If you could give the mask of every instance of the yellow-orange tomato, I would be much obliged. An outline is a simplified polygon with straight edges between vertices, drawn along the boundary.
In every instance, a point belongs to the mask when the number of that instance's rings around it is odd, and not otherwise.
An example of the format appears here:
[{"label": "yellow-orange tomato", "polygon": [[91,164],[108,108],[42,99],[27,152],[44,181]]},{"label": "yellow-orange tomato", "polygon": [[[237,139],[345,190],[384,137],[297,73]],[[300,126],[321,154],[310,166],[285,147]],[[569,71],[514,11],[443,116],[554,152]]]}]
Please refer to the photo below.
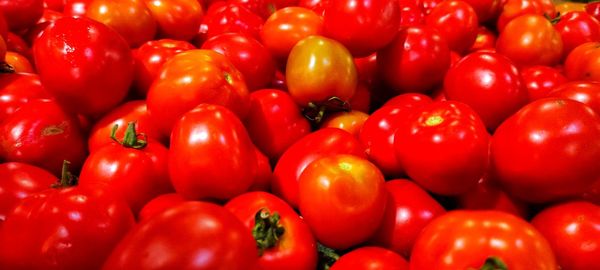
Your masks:
[{"label": "yellow-orange tomato", "polygon": [[15,72],[20,73],[34,73],[34,70],[29,60],[24,56],[18,53],[9,51],[7,53],[6,51],[5,61],[8,65],[12,66]]},{"label": "yellow-orange tomato", "polygon": [[347,112],[340,112],[330,116],[322,123],[321,128],[331,127],[338,128],[342,129],[347,131],[355,136],[357,136],[364,123],[369,116],[369,115],[361,111],[355,110]]},{"label": "yellow-orange tomato", "polygon": [[147,7],[158,24],[159,36],[163,38],[168,38],[188,41],[198,34],[204,13],[202,7],[198,1],[188,0],[144,0]]},{"label": "yellow-orange tomato", "polygon": [[274,12],[265,22],[260,33],[261,39],[263,43],[276,58],[283,59],[287,57],[291,50],[297,42],[311,35],[320,35],[323,27],[323,21],[321,17],[311,10],[303,7],[287,7]]}]

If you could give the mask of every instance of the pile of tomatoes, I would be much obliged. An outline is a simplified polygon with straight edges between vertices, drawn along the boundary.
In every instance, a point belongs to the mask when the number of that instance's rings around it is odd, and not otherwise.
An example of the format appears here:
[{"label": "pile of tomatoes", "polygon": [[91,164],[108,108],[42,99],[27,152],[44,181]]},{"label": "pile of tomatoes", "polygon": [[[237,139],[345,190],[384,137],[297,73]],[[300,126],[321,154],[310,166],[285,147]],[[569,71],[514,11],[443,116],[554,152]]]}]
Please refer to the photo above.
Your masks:
[{"label": "pile of tomatoes", "polygon": [[260,270],[290,269],[533,270],[600,270],[600,3],[553,2],[549,0],[9,0],[0,2],[0,91],[0,269],[231,269]]}]

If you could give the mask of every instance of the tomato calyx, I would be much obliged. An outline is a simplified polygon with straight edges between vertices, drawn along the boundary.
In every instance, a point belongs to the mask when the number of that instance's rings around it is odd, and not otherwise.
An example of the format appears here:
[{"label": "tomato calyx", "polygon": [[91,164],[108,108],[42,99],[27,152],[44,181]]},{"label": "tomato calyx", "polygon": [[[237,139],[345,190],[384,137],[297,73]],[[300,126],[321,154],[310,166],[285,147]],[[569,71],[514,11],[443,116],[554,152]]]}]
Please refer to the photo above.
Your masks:
[{"label": "tomato calyx", "polygon": [[7,63],[0,63],[0,74],[15,73],[15,69],[10,65]]},{"label": "tomato calyx", "polygon": [[549,20],[552,25],[556,25],[562,18],[562,14],[559,12],[557,12],[555,17],[554,18],[550,17],[551,16],[546,13],[545,12],[543,16],[548,20]]},{"label": "tomato calyx", "polygon": [[317,247],[319,256],[318,270],[326,270],[330,269],[333,264],[338,260],[339,260],[340,256],[335,250],[325,246],[320,243],[317,243]]},{"label": "tomato calyx", "polygon": [[309,102],[306,108],[303,109],[302,112],[305,117],[314,124],[318,125],[325,118],[326,114],[338,112],[342,111],[347,112],[351,111],[350,103],[338,97],[332,97],[321,103]]},{"label": "tomato calyx", "polygon": [[484,265],[478,270],[508,270],[508,268],[506,264],[500,258],[493,256],[489,257],[488,257],[484,263]]},{"label": "tomato calyx", "polygon": [[72,163],[64,159],[61,171],[61,177],[59,181],[58,182],[51,185],[51,188],[62,188],[71,187],[77,185],[78,179],[75,175],[71,173],[69,168],[71,164]]},{"label": "tomato calyx", "polygon": [[271,214],[269,210],[265,208],[262,208],[256,213],[255,218],[255,224],[252,230],[252,234],[254,238],[259,249],[259,256],[262,256],[265,250],[273,247],[277,245],[281,237],[285,231],[284,227],[279,223],[280,217],[278,212],[274,212]]},{"label": "tomato calyx", "polygon": [[[147,135],[143,133],[137,133],[135,127],[135,122],[129,122],[122,141],[119,141],[116,137],[116,132],[119,126],[120,125],[116,124],[112,127],[110,138],[116,142],[127,148],[142,149],[147,146]],[[139,137],[143,137],[140,139]]]}]

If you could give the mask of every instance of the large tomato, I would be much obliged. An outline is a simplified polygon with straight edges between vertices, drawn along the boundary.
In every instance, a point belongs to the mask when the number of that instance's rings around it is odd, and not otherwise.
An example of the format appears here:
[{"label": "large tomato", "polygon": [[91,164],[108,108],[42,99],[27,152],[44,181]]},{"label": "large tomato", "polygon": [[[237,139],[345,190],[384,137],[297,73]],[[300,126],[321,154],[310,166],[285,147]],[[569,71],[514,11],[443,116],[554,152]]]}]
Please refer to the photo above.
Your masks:
[{"label": "large tomato", "polygon": [[41,80],[47,90],[69,111],[96,116],[103,114],[122,101],[125,97],[133,80],[134,62],[129,46],[119,34],[104,24],[82,17],[63,17],[45,29],[43,33],[34,43],[33,50],[36,67],[40,75]]},{"label": "large tomato", "polygon": [[548,94],[561,85],[567,83],[567,79],[559,69],[547,66],[539,65],[531,66],[521,69],[520,73],[524,84],[527,89],[529,101],[540,99],[548,96]]},{"label": "large tomato", "polygon": [[560,98],[545,98],[531,102],[505,121],[494,133],[491,150],[494,169],[497,178],[509,194],[528,202],[543,203],[580,195],[600,177],[600,168],[597,163],[600,158],[600,115],[596,114],[591,108],[579,102]]},{"label": "large tomato", "polygon": [[158,34],[161,38],[165,38],[188,41],[192,39],[198,32],[203,18],[204,12],[199,1],[179,0],[143,0],[151,14],[158,24]]},{"label": "large tomato", "polygon": [[409,270],[409,265],[407,261],[395,252],[379,247],[371,247],[366,247],[358,248],[347,253],[342,256],[332,265],[331,270],[351,270],[355,269],[368,270]]},{"label": "large tomato", "polygon": [[437,29],[442,37],[448,42],[448,45],[451,50],[460,53],[464,53],[472,46],[476,39],[479,25],[477,15],[474,9],[466,2],[458,0],[450,0],[448,1],[444,1],[437,5],[431,11],[426,17],[425,20],[426,24]]},{"label": "large tomato", "polygon": [[41,82],[38,75],[34,74],[21,74],[13,73],[11,74],[2,74],[0,77],[0,122],[8,117],[16,111],[16,110],[30,101],[36,99],[46,99],[51,98],[51,95],[46,91]]}]

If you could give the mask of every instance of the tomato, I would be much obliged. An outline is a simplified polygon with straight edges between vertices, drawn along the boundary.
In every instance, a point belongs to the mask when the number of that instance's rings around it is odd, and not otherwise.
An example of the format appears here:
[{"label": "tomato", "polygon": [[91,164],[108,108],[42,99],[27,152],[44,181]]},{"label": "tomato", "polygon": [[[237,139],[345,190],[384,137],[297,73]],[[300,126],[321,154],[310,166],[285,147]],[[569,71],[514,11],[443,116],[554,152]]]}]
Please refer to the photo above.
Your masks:
[{"label": "tomato", "polygon": [[417,239],[413,251],[410,262],[411,270],[432,269],[440,270],[451,269],[479,269],[489,257],[493,257],[499,259],[505,264],[505,268],[480,268],[484,269],[503,269],[520,270],[525,269],[554,270],[558,269],[555,258],[547,241],[535,228],[524,220],[509,214],[497,211],[457,210],[447,213],[435,219],[425,227]]},{"label": "tomato", "polygon": [[133,58],[129,47],[125,41],[117,32],[98,22],[82,17],[76,18],[64,17],[47,27],[44,32],[34,43],[33,50],[36,67],[40,75],[41,80],[45,87],[67,110],[94,116],[98,116],[106,112],[119,103],[125,98],[133,78],[134,64]]},{"label": "tomato", "polygon": [[134,226],[134,219],[132,213],[124,202],[116,199],[109,194],[99,192],[94,189],[87,189],[76,187],[51,189],[31,195],[22,201],[7,218],[0,231],[0,267],[7,269],[99,269],[112,250],[126,233]]},{"label": "tomato", "polygon": [[543,16],[539,15],[525,14],[510,21],[499,35],[496,44],[497,51],[511,59],[517,66],[540,65],[546,65],[551,66],[559,63],[562,58],[564,45],[559,32],[555,29],[550,21]]},{"label": "tomato", "polygon": [[488,164],[489,142],[489,135],[483,123],[475,111],[466,104],[454,101],[442,101],[428,104],[412,112],[398,128],[394,136],[394,147],[399,161],[403,166],[408,176],[424,188],[435,193],[445,195],[456,195],[464,193],[476,185],[477,181],[482,177]]},{"label": "tomato", "polygon": [[62,165],[64,160],[70,161],[74,169],[80,168],[85,158],[85,139],[76,119],[67,113],[55,101],[44,99],[35,99],[29,101],[8,117],[0,125],[0,155],[4,160],[22,162],[40,167],[60,176]]},{"label": "tomato", "polygon": [[446,40],[450,49],[459,53],[465,53],[474,43],[477,37],[478,29],[478,22],[477,15],[474,9],[466,2],[458,0],[450,0],[448,1],[444,1],[437,5],[431,11],[426,17],[425,20],[426,25],[430,26],[437,29],[442,37]]},{"label": "tomato", "polygon": [[58,182],[58,178],[49,172],[41,168],[24,163],[16,162],[9,162],[0,164],[0,188],[0,224],[5,220],[7,215],[11,213],[14,207],[18,205],[20,201],[33,194],[50,188],[52,184]]},{"label": "tomato", "polygon": [[364,242],[376,231],[383,218],[387,199],[383,176],[376,166],[363,158],[346,154],[330,154],[316,159],[307,166],[302,173],[299,180],[299,209],[304,219],[311,228],[317,240],[326,246],[335,249],[346,249]]},{"label": "tomato", "polygon": [[94,0],[65,0],[64,13],[67,16],[75,17],[76,16],[85,16],[86,11],[89,4]]},{"label": "tomato", "polygon": [[229,2],[219,1],[210,6],[202,22],[207,28],[206,34],[208,38],[221,34],[230,32],[246,34],[256,39],[260,38],[259,34],[264,21],[259,15],[253,13],[242,5],[235,2]]},{"label": "tomato", "polygon": [[560,35],[563,42],[563,51],[562,56],[565,57],[577,46],[587,42],[600,41],[600,22],[592,16],[584,11],[571,11],[573,12],[568,12],[559,17],[559,21],[554,26]]},{"label": "tomato", "polygon": [[354,269],[373,270],[409,270],[409,265],[407,261],[399,255],[389,250],[378,247],[362,247],[354,250],[341,256],[337,262],[332,265],[331,270],[350,270]]},{"label": "tomato", "polygon": [[559,98],[545,98],[531,102],[505,121],[495,132],[492,141],[492,160],[497,179],[509,194],[527,202],[541,203],[554,201],[581,194],[600,177],[600,169],[597,165],[597,161],[600,157],[600,115],[594,113],[590,107],[575,101]]},{"label": "tomato", "polygon": [[12,32],[17,32],[21,30],[25,30],[34,25],[42,15],[44,9],[42,0],[2,0],[0,3],[0,10],[3,14],[9,27]]},{"label": "tomato", "polygon": [[558,69],[546,66],[531,66],[522,69],[520,73],[522,77],[524,85],[526,86],[529,98],[529,101],[540,99],[545,97],[557,87],[563,84],[567,83],[567,78]]},{"label": "tomato", "polygon": [[504,0],[462,0],[464,1],[473,7],[477,15],[478,20],[480,23],[489,22],[493,22],[498,16],[502,10],[503,6],[506,1]]},{"label": "tomato", "polygon": [[564,62],[564,68],[565,76],[570,80],[577,80],[600,81],[600,66],[596,60],[600,55],[600,42],[596,41],[597,42],[588,42],[580,45],[571,51]]},{"label": "tomato", "polygon": [[471,210],[496,210],[505,212],[524,218],[528,218],[528,209],[527,204],[522,201],[509,196],[502,188],[499,184],[496,179],[493,179],[493,175],[490,168],[486,173],[478,182],[478,184],[472,189],[456,198],[457,205],[460,209]]},{"label": "tomato", "polygon": [[251,231],[259,250],[258,268],[264,270],[288,269],[292,270],[317,269],[317,244],[310,228],[302,218],[295,212],[293,208],[279,198],[269,193],[263,192],[249,192],[236,197],[223,206],[244,223],[248,231]]},{"label": "tomato", "polygon": [[562,269],[570,269],[574,270],[593,269],[600,267],[600,263],[597,259],[600,254],[600,206],[587,202],[573,201],[559,204],[549,207],[543,210],[533,218],[531,222],[549,242],[557,258],[558,263]]},{"label": "tomato", "polygon": [[447,43],[436,29],[426,26],[414,26],[401,29],[393,42],[385,48],[379,51],[377,57],[378,73],[381,74],[383,80],[397,93],[414,92],[425,92],[432,89],[436,86],[441,83],[446,72],[450,65],[450,50]]},{"label": "tomato", "polygon": [[165,211],[186,201],[182,195],[177,193],[168,193],[159,195],[149,201],[143,206],[138,215],[138,221],[142,222],[151,218]]},{"label": "tomato", "polygon": [[[257,255],[256,245],[246,227],[236,217],[223,207],[210,203],[193,201],[195,202],[184,202],[142,222],[130,231],[116,247],[104,265],[103,269],[137,269],[141,270],[162,268],[167,269],[229,269],[234,270],[251,269],[257,260]],[[164,232],[169,232],[167,237]]]},{"label": "tomato", "polygon": [[400,8],[400,29],[403,27],[407,27],[411,26],[420,25],[424,23],[425,15],[423,9],[418,1],[403,0],[399,0]]},{"label": "tomato", "polygon": [[296,43],[305,38],[312,35],[322,35],[323,19],[314,12],[306,8],[300,7],[286,7],[275,12],[265,21],[260,33],[261,40],[264,45],[271,53],[275,57],[280,60],[285,60]]},{"label": "tomato", "polygon": [[34,70],[31,64],[27,58],[19,53],[8,51],[6,54],[4,59],[5,63],[13,67],[14,71],[17,73],[34,73]]},{"label": "tomato", "polygon": [[499,53],[485,52],[475,52],[466,56],[448,71],[445,77],[444,84],[444,94],[450,100],[456,100],[465,103],[474,109],[484,122],[486,126],[489,130],[493,130],[508,117],[527,103],[528,99],[527,89],[524,84],[517,68],[509,59]]},{"label": "tomato", "polygon": [[133,48],[140,46],[145,42],[153,39],[157,31],[157,23],[156,21],[142,0],[128,0],[124,1],[118,0],[92,0],[86,8],[86,16],[97,21],[109,26],[118,32],[128,43]]},{"label": "tomato", "polygon": [[547,96],[574,100],[585,104],[592,108],[596,113],[600,115],[600,82],[575,81],[571,81],[554,88],[553,91]]},{"label": "tomato", "polygon": [[496,23],[497,29],[500,32],[502,32],[507,24],[513,19],[525,14],[534,14],[546,17],[546,16],[552,19],[559,15],[556,12],[555,7],[553,1],[549,0],[505,0],[502,6],[502,10]]},{"label": "tomato", "polygon": [[222,105],[236,113],[242,119],[247,113],[249,100],[248,91],[242,75],[225,56],[211,50],[190,50],[176,55],[162,67],[160,76],[153,83],[148,93],[147,100],[148,112],[162,136],[167,137],[171,134],[172,127],[183,114],[201,103],[208,103]]},{"label": "tomato", "polygon": [[298,106],[287,92],[273,89],[263,89],[250,93],[250,110],[244,122],[249,135],[254,143],[270,160],[275,161],[294,143],[311,132],[310,124],[307,119],[303,117]]},{"label": "tomato", "polygon": [[495,50],[496,38],[496,34],[494,33],[489,29],[484,26],[480,26],[477,31],[477,35],[475,40],[469,50],[470,52],[474,52],[480,50]]},{"label": "tomato", "polygon": [[252,185],[256,171],[256,156],[254,147],[243,125],[233,112],[222,106],[207,104],[201,104],[185,114],[174,125],[169,152],[169,175],[175,190],[187,199],[229,199],[246,191]]},{"label": "tomato", "polygon": [[397,0],[328,0],[324,6],[323,19],[323,35],[338,41],[344,45],[354,57],[364,57],[369,55],[384,47],[392,41],[396,35],[400,25],[400,7]]},{"label": "tomato", "polygon": [[369,116],[369,115],[363,112],[355,110],[353,110],[346,112],[339,112],[331,115],[326,118],[321,124],[320,128],[327,128],[329,127],[333,128],[337,128],[345,130],[355,136],[358,136],[359,132],[363,126],[364,123]]},{"label": "tomato", "polygon": [[370,243],[387,248],[409,259],[415,241],[421,230],[430,222],[437,217],[445,213],[445,209],[423,189],[413,182],[405,179],[388,180],[385,184],[387,190],[388,196],[386,208],[383,220],[380,226],[376,232],[371,238]]},{"label": "tomato", "polygon": [[151,15],[155,19],[158,24],[158,36],[164,38],[188,41],[192,39],[197,34],[203,19],[204,13],[202,7],[198,1],[178,0],[143,0]]},{"label": "tomato", "polygon": [[201,48],[213,50],[226,56],[232,63],[242,74],[249,90],[252,91],[267,87],[274,77],[275,73],[275,62],[267,48],[254,38],[240,33],[226,33],[214,36],[206,41]]},{"label": "tomato", "polygon": [[44,7],[51,10],[59,12],[63,12],[66,0],[43,0]]},{"label": "tomato", "polygon": [[394,135],[398,126],[401,122],[410,112],[416,108],[422,107],[431,102],[431,98],[422,94],[411,93],[402,94],[390,100],[382,107],[373,112],[365,122],[358,136],[359,140],[365,147],[366,154],[373,163],[377,165],[384,175],[388,177],[396,177],[401,176],[404,172],[403,166],[399,162],[394,151],[389,150],[393,149],[394,139]]},{"label": "tomato", "polygon": [[3,74],[0,77],[0,122],[14,113],[17,109],[26,104],[31,100],[38,99],[46,99],[51,98],[50,94],[44,88],[41,83],[38,75],[34,74],[16,74]]},{"label": "tomato", "polygon": [[357,85],[357,73],[352,57],[346,48],[340,43],[334,40],[320,36],[310,36],[299,41],[293,48],[289,55],[286,67],[286,79],[289,93],[298,104],[303,107],[307,106],[310,102],[317,103],[324,102],[332,97],[336,97],[344,101],[348,101],[355,93]]},{"label": "tomato", "polygon": [[298,183],[300,176],[307,166],[317,158],[328,155],[341,154],[348,154],[355,155],[362,158],[366,158],[364,149],[360,142],[351,134],[346,131],[335,128],[324,128],[309,134],[297,141],[284,152],[278,161],[274,169],[273,176],[272,189],[273,193],[283,199],[296,209],[298,206]]},{"label": "tomato", "polygon": [[328,4],[328,0],[300,0],[298,4],[298,6],[309,9],[313,11],[320,16],[322,16],[324,12],[325,6],[326,5]]}]

